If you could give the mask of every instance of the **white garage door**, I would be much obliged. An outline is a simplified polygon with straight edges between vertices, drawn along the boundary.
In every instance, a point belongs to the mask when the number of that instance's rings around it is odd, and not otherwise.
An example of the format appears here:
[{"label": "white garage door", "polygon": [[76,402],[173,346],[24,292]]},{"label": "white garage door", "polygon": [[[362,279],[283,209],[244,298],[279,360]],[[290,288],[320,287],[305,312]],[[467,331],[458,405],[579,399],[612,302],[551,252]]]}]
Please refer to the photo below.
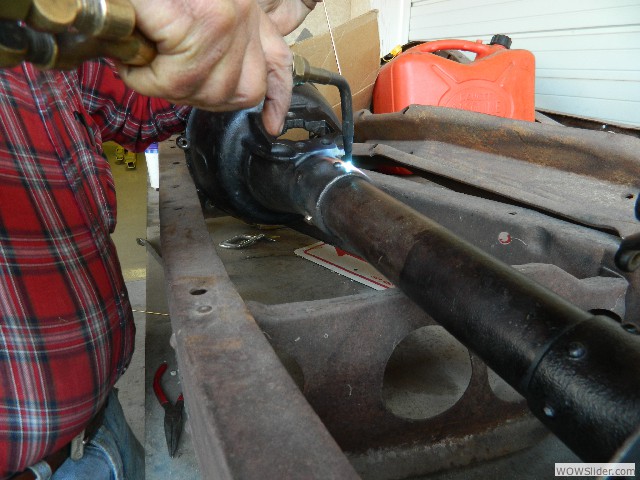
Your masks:
[{"label": "white garage door", "polygon": [[640,127],[640,0],[413,0],[410,6],[409,40],[429,40],[452,38],[488,41],[494,33],[508,34],[513,40],[512,48],[529,49],[536,56],[536,108],[589,118],[610,123]]}]

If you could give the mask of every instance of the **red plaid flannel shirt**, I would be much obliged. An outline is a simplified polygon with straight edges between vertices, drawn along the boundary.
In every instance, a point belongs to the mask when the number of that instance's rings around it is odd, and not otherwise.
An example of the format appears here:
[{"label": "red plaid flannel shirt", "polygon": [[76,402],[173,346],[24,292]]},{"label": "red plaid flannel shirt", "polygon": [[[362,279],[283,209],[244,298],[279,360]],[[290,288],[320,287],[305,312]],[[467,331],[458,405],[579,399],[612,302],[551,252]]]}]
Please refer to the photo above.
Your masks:
[{"label": "red plaid flannel shirt", "polygon": [[126,289],[110,234],[116,225],[116,199],[109,164],[102,154],[102,141],[113,140],[131,150],[141,151],[151,142],[163,139],[183,129],[189,109],[141,96],[125,87],[107,61],[93,61],[71,72],[40,72],[27,64],[0,72],[0,479],[22,470],[70,442],[97,411],[130,361],[134,339],[134,324]]}]

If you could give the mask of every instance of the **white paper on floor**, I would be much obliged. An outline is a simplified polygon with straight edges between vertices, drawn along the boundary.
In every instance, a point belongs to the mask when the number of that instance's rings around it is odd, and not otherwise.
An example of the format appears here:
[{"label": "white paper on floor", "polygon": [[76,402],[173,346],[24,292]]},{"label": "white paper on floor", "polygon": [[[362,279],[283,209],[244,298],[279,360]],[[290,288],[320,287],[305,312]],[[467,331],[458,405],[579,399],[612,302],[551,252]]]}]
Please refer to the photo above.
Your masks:
[{"label": "white paper on floor", "polygon": [[361,258],[339,248],[323,242],[320,242],[295,250],[294,253],[299,256],[347,277],[358,282],[377,290],[384,290],[390,288],[395,288],[393,284],[380,273],[372,266]]}]

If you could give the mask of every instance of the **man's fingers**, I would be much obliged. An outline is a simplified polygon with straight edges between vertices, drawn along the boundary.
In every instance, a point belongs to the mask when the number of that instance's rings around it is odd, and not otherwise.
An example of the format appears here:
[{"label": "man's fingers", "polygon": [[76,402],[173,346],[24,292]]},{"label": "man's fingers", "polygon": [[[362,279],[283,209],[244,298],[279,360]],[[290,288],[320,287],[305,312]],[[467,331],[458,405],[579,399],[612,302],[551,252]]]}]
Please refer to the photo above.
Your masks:
[{"label": "man's fingers", "polygon": [[311,10],[315,8],[316,4],[321,2],[324,0],[302,0],[305,5]]},{"label": "man's fingers", "polygon": [[264,99],[263,119],[266,129],[275,136],[280,133],[289,106],[292,86],[291,65],[291,54],[281,35],[286,30],[296,27],[317,2],[313,0],[258,0],[273,16],[267,17],[254,0],[155,0],[151,3],[146,0],[132,0],[139,22],[140,31],[157,44],[158,54],[150,65],[142,67],[120,66],[122,78],[133,88],[146,95],[162,97],[179,104],[186,104],[213,111],[224,111],[252,107]]},{"label": "man's fingers", "polygon": [[292,91],[292,79],[290,73],[284,77],[274,72],[267,75],[267,94],[265,98],[262,117],[264,126],[268,133],[274,136],[279,136],[283,128],[285,118],[290,106]]},{"label": "man's fingers", "polygon": [[271,21],[265,14],[261,13],[262,17],[261,24],[261,40],[264,51],[267,71],[266,84],[266,94],[263,109],[263,123],[267,131],[277,137],[282,131],[285,117],[290,105],[293,84],[292,73],[292,56],[291,52]]},{"label": "man's fingers", "polygon": [[253,107],[263,100],[267,91],[267,68],[265,56],[260,38],[256,38],[248,46],[241,63],[241,72],[235,80],[235,86],[234,93],[228,96],[227,103],[236,107],[233,109],[239,109]]},{"label": "man's fingers", "polygon": [[[152,96],[158,96],[179,104],[187,104],[214,111],[223,111],[254,106],[263,100],[266,89],[266,66],[259,32],[262,13],[253,0],[189,1],[190,11],[185,4],[181,9],[171,0],[157,0],[161,3],[169,1],[172,17],[164,20],[161,29],[144,32],[157,43],[158,54],[150,65],[141,67],[120,67],[123,80],[141,93]],[[143,13],[152,7],[142,0],[135,0]]]},{"label": "man's fingers", "polygon": [[257,0],[262,9],[268,14],[270,19],[276,26],[281,35],[286,35],[290,33],[301,24],[304,19],[313,9],[319,0]]}]

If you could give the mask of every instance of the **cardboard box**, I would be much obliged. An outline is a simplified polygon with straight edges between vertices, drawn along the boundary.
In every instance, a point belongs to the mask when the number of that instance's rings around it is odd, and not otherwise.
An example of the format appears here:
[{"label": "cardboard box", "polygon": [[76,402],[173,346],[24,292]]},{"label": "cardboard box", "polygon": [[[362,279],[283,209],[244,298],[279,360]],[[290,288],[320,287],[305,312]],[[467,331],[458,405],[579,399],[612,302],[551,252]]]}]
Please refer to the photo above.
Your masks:
[{"label": "cardboard box", "polygon": [[[354,112],[363,109],[370,109],[373,89],[380,65],[380,47],[377,17],[378,11],[372,10],[333,29],[335,44],[343,76],[348,80],[352,91]],[[329,32],[302,41],[291,46],[292,51],[305,57],[313,66],[323,68],[337,73],[338,70]],[[334,86],[317,85],[318,89],[329,102],[336,114],[340,117],[340,100],[338,90]]]}]

